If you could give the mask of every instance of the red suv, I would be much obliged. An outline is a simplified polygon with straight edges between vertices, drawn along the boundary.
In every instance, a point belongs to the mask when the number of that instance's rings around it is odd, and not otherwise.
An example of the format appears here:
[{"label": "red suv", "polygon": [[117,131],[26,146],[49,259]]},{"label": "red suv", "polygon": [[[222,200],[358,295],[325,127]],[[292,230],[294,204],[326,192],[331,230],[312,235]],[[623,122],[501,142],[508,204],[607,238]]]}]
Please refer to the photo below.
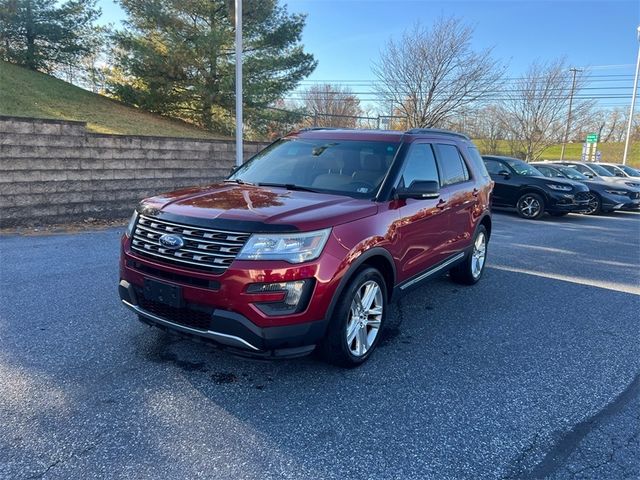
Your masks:
[{"label": "red suv", "polygon": [[122,302],[140,316],[140,321],[169,330],[209,340],[243,353],[270,357],[303,355],[318,347],[330,362],[353,367],[367,360],[379,342],[390,302],[435,274],[448,272],[454,281],[474,285],[482,276],[491,229],[490,198],[493,185],[478,151],[466,135],[432,129],[415,129],[404,132],[321,129],[306,129],[289,135],[272,144],[237,169],[222,183],[177,191],[144,200],[136,210],[123,237],[119,289]]}]

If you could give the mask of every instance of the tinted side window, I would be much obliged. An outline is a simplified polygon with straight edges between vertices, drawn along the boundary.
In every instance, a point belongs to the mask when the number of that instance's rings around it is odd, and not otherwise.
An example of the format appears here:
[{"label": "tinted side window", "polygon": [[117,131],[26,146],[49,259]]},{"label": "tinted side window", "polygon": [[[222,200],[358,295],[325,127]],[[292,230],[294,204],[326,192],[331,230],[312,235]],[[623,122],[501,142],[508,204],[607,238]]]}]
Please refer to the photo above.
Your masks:
[{"label": "tinted side window", "polygon": [[473,165],[475,171],[482,177],[486,179],[489,175],[486,168],[482,158],[478,150],[475,146],[471,146],[467,148],[468,157],[471,161]]},{"label": "tinted side window", "polygon": [[487,169],[490,174],[495,174],[495,175],[499,174],[500,171],[504,171],[507,168],[503,166],[501,162],[491,159],[484,159],[484,162]]},{"label": "tinted side window", "polygon": [[414,180],[427,181],[439,181],[439,177],[434,154],[430,144],[413,144],[408,152],[404,162],[403,172],[399,184],[399,188],[405,188],[410,186]]},{"label": "tinted side window", "polygon": [[468,170],[456,146],[445,144],[437,144],[438,158],[438,163],[440,167],[442,182],[443,186],[464,182],[470,178]]},{"label": "tinted side window", "polygon": [[556,174],[553,170],[543,166],[540,166],[536,165],[535,167],[546,177],[552,178],[552,177],[556,176]]}]

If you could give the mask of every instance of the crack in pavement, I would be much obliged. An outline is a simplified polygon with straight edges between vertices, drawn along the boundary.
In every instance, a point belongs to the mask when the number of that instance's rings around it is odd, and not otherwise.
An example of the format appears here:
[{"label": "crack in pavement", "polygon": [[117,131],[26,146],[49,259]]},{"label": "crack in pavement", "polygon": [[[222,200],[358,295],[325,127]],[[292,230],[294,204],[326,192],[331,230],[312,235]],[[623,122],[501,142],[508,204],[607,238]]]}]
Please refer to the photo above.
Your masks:
[{"label": "crack in pavement", "polygon": [[95,449],[100,444],[99,439],[101,436],[100,434],[96,436],[98,440],[94,443],[88,446],[76,451],[71,452],[66,458],[60,458],[56,460],[51,463],[41,472],[24,478],[27,480],[31,480],[42,479],[52,469],[56,467],[62,463],[65,463],[73,459],[84,455]]},{"label": "crack in pavement", "polygon": [[[619,412],[631,402],[634,398],[640,394],[640,375],[636,375],[630,384],[614,399],[592,416],[578,423],[572,428],[559,436],[559,440],[555,442],[540,461],[528,472],[519,471],[518,467],[533,447],[537,438],[537,432],[531,446],[517,457],[513,464],[513,473],[504,478],[536,479],[548,477],[559,471],[572,453],[576,450],[581,442],[594,428]],[[628,440],[632,441],[637,433]],[[611,456],[615,455],[615,448]],[[610,459],[604,464],[612,460]]]}]

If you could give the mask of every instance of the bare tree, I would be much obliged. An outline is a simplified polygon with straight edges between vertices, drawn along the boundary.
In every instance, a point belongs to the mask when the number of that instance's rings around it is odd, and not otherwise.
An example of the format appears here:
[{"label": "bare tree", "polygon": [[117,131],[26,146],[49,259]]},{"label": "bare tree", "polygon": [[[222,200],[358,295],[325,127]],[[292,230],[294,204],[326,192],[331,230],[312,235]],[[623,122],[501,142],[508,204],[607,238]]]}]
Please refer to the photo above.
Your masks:
[{"label": "bare tree", "polygon": [[483,99],[496,90],[505,68],[491,57],[491,49],[476,52],[471,49],[473,29],[456,17],[438,19],[430,30],[417,23],[398,40],[390,39],[381,53],[379,61],[373,65],[373,72],[378,79],[376,89],[382,100],[408,118],[409,127],[429,127],[440,126],[469,106]]},{"label": "bare tree", "polygon": [[[503,124],[511,143],[512,154],[528,161],[536,160],[548,146],[561,141],[566,123],[571,85],[571,80],[568,74],[569,70],[563,58],[547,63],[534,62],[523,77],[515,82],[514,86],[504,92],[505,99],[502,106],[502,113]],[[572,128],[568,136],[572,138],[576,127],[586,115],[592,104],[578,99],[574,96]],[[584,84],[585,74],[580,74],[576,79],[576,96]]]},{"label": "bare tree", "polygon": [[326,84],[321,85],[314,85],[302,93],[303,103],[304,108],[308,114],[314,116],[307,119],[307,123],[319,127],[330,127],[355,128],[358,122],[358,117],[363,115],[359,98],[347,87],[341,87],[336,85]]},{"label": "bare tree", "polygon": [[500,141],[506,138],[506,132],[504,122],[502,118],[503,114],[501,107],[495,104],[487,106],[480,111],[477,117],[477,130],[480,146],[483,153],[492,154],[498,154],[500,151]]}]

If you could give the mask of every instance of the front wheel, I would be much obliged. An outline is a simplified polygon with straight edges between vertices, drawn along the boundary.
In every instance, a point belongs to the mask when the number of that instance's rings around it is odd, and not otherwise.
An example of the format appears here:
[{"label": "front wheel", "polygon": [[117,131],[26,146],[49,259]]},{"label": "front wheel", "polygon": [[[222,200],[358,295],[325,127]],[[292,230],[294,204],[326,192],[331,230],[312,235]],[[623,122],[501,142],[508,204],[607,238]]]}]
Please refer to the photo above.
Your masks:
[{"label": "front wheel", "polygon": [[540,195],[533,193],[524,193],[519,199],[516,205],[518,213],[522,218],[535,220],[540,218],[544,213],[545,204],[543,199]]},{"label": "front wheel", "polygon": [[334,364],[345,367],[354,367],[362,364],[368,359],[378,344],[386,316],[387,287],[381,274],[375,268],[366,268],[357,273],[355,277],[343,291],[336,305],[332,319],[329,325],[326,338],[321,346],[321,350],[326,360]]},{"label": "front wheel", "polygon": [[588,204],[586,210],[583,212],[588,215],[596,215],[602,212],[602,205],[601,198],[596,193],[588,192]]},{"label": "front wheel", "polygon": [[486,259],[488,240],[488,235],[485,227],[480,224],[476,232],[471,252],[467,256],[462,262],[450,270],[450,276],[452,280],[458,283],[469,285],[477,283],[480,279],[484,270]]}]

